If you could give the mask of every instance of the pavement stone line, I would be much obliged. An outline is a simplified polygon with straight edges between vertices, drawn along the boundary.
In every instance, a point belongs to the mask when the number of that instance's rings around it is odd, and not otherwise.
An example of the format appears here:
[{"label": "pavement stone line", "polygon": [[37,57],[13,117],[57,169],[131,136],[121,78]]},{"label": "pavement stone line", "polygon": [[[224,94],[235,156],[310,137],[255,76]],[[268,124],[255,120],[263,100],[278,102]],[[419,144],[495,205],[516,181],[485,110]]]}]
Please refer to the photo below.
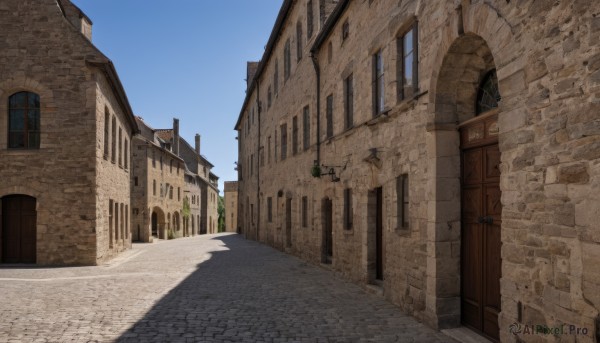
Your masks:
[{"label": "pavement stone line", "polygon": [[0,343],[9,342],[457,342],[451,338],[420,323],[380,297],[366,293],[358,286],[338,278],[328,271],[234,234],[219,234],[185,238],[153,244],[135,244],[132,253],[121,259],[103,266],[62,268],[0,268]]}]

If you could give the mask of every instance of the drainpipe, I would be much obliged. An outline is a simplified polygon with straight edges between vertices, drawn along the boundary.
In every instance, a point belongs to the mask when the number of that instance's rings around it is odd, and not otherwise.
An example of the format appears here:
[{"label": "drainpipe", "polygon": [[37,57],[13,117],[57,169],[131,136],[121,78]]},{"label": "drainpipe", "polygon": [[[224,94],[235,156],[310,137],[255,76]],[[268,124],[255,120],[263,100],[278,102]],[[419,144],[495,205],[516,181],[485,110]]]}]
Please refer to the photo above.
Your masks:
[{"label": "drainpipe", "polygon": [[320,91],[320,69],[317,58],[314,54],[314,51],[312,51],[310,56],[315,70],[316,76],[316,85],[317,107],[316,111],[317,115],[317,125],[316,129],[317,141],[317,155],[316,164],[319,165],[321,164],[320,159],[320,104],[321,100]]},{"label": "drainpipe", "polygon": [[258,79],[255,79],[255,85],[257,97],[256,98],[257,109],[258,121],[258,127],[257,150],[257,161],[256,159],[257,165],[257,196],[256,194],[257,202],[257,216],[256,229],[255,236],[257,241],[259,241],[259,236],[258,231],[259,233],[260,219],[260,208],[261,210],[260,201],[260,188],[261,190],[260,181],[260,153],[261,131],[261,113],[260,94],[260,90],[259,83]]}]

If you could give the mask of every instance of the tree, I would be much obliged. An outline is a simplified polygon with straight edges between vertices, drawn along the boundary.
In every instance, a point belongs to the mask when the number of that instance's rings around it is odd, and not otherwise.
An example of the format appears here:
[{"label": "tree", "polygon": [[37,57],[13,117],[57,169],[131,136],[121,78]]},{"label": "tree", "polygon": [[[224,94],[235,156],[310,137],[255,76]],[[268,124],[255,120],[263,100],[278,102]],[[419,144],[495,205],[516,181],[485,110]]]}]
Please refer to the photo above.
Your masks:
[{"label": "tree", "polygon": [[224,232],[225,230],[225,212],[224,199],[222,196],[218,196],[218,232]]}]

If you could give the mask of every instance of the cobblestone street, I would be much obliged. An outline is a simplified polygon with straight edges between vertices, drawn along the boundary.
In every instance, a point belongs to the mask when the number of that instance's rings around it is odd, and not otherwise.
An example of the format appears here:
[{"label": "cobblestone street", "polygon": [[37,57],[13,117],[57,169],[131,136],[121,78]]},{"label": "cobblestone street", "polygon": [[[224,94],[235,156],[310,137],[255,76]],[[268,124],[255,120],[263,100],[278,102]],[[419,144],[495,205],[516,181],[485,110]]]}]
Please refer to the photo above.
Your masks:
[{"label": "cobblestone street", "polygon": [[98,267],[42,268],[0,268],[0,342],[85,342],[89,341],[150,342],[349,342],[362,341],[385,342],[450,342],[450,338],[421,324],[378,296],[367,294],[357,286],[339,279],[329,272],[237,235],[224,234],[194,237],[143,245],[137,244],[133,248],[108,264]]}]

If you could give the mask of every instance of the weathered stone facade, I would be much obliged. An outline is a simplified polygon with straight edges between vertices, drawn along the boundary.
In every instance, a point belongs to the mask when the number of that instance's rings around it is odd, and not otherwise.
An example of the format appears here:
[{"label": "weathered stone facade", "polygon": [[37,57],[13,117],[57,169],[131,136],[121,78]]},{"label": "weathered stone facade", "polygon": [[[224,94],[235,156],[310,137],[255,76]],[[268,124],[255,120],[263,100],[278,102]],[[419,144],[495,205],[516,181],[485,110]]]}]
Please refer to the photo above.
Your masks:
[{"label": "weathered stone facade", "polygon": [[[3,204],[0,240],[1,262],[24,262],[42,264],[80,264],[93,265],[105,261],[131,245],[129,230],[129,160],[131,136],[137,128],[128,102],[113,65],[91,42],[92,21],[68,0],[17,1],[11,0],[0,3],[0,117],[0,173],[2,180],[0,195]],[[32,204],[31,210],[25,216],[21,200]],[[29,98],[29,103],[21,103],[19,97]],[[28,251],[26,258],[22,251]],[[37,104],[32,100],[38,97]]]},{"label": "weathered stone facade", "polygon": [[[501,299],[490,312],[479,302],[483,325],[474,329],[502,342],[566,341],[591,342],[598,341],[600,274],[596,265],[600,250],[595,214],[600,210],[600,76],[600,3],[592,1],[559,2],[541,1],[495,1],[477,0],[429,2],[407,0],[339,1],[331,13],[319,13],[324,1],[285,1],[261,61],[249,81],[248,92],[236,126],[238,137],[239,225],[247,237],[259,240],[315,263],[331,263],[331,268],[357,283],[370,286],[414,316],[439,329],[468,325],[469,287],[462,276],[477,268],[489,276],[493,267],[483,262],[477,266],[472,263],[494,253],[500,266],[491,279],[483,282],[481,292],[497,287]],[[471,197],[465,179],[473,170],[471,140],[484,139],[481,174],[494,182],[477,197],[482,212],[476,222],[467,220]],[[586,329],[584,334],[566,336],[511,334],[510,324],[559,326],[563,324]],[[496,110],[480,111],[486,79],[499,90]],[[498,240],[497,251],[470,241],[476,235]],[[318,178],[310,176],[315,160],[322,173],[333,172]],[[307,25],[311,11],[314,17],[312,36]],[[473,233],[473,227],[490,233]],[[328,19],[316,21],[317,15]]]},{"label": "weathered stone facade", "polygon": [[224,181],[224,194],[225,216],[225,232],[237,232],[238,224],[237,216],[238,204],[238,183],[235,181]]},{"label": "weathered stone facade", "polygon": [[170,238],[185,237],[203,233],[201,229],[201,219],[202,213],[209,213],[211,206],[202,200],[210,193],[205,189],[207,183],[202,176],[198,174],[198,163],[209,163],[199,153],[199,135],[196,136],[196,149],[191,147],[179,134],[179,119],[174,119],[173,129],[152,129],[138,117],[137,121],[140,128],[140,134],[134,137],[134,149],[133,153],[134,171],[132,180],[133,216],[134,240],[146,242],[151,242],[153,236],[161,239]]}]

